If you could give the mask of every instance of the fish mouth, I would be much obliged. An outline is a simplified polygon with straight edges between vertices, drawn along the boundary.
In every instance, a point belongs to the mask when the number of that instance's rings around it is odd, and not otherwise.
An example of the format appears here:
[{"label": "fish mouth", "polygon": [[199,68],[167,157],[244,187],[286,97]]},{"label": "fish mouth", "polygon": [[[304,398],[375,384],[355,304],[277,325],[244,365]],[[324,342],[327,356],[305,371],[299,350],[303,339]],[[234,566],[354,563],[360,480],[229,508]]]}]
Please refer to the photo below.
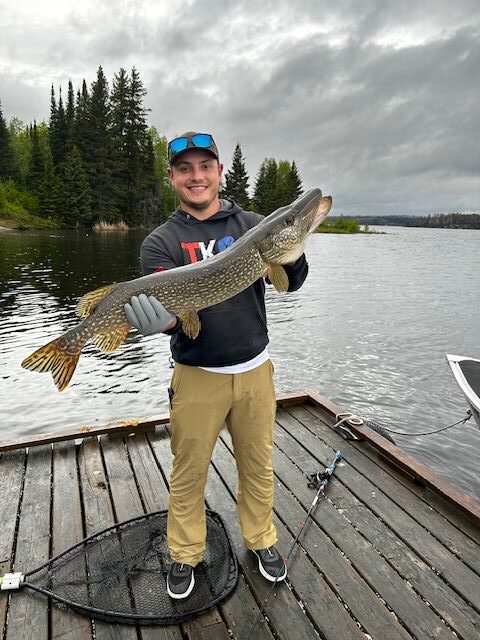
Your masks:
[{"label": "fish mouth", "polygon": [[312,233],[323,221],[326,217],[330,211],[332,206],[332,196],[324,196],[320,198],[319,202],[315,204],[308,216],[309,222],[309,233]]}]

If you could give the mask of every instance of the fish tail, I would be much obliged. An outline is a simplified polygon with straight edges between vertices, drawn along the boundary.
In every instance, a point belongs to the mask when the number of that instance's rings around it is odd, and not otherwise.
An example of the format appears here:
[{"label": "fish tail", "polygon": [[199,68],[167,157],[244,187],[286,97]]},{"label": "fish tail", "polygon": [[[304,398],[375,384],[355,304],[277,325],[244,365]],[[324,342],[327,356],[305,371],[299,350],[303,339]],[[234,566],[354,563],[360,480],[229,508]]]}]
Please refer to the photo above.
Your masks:
[{"label": "fish tail", "polygon": [[22,361],[21,366],[26,369],[39,372],[51,372],[55,383],[59,391],[63,391],[68,385],[75,370],[84,342],[80,344],[67,338],[65,334],[43,346]]}]

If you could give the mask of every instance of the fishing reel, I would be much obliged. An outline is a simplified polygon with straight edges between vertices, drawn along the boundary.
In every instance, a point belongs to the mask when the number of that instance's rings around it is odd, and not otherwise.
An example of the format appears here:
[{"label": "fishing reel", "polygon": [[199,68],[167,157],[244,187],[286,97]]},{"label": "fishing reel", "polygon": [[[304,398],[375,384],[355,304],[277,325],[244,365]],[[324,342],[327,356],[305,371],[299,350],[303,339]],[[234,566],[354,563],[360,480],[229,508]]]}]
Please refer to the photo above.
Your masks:
[{"label": "fishing reel", "polygon": [[323,482],[328,479],[329,475],[326,471],[319,471],[316,473],[314,473],[308,476],[309,480],[307,484],[308,488],[316,489],[318,490]]}]

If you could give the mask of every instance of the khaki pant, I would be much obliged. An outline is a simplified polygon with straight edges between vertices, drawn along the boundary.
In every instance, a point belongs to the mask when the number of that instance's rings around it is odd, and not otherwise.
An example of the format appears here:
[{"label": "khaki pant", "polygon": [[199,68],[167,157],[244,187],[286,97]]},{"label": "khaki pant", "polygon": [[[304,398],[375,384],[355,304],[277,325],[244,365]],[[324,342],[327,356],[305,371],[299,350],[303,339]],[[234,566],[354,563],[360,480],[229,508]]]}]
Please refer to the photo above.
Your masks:
[{"label": "khaki pant", "polygon": [[272,464],[273,429],[276,408],[272,363],[268,361],[251,371],[235,374],[211,373],[196,367],[176,364],[172,379],[170,420],[172,429],[171,448],[174,458],[170,482],[170,497],[167,530],[168,544],[172,560],[194,566],[201,561],[205,552],[206,526],[204,495],[210,459],[222,426],[226,423],[232,438],[239,480],[237,502],[240,523],[245,545],[252,550],[273,546],[278,538],[272,520],[274,482]]}]

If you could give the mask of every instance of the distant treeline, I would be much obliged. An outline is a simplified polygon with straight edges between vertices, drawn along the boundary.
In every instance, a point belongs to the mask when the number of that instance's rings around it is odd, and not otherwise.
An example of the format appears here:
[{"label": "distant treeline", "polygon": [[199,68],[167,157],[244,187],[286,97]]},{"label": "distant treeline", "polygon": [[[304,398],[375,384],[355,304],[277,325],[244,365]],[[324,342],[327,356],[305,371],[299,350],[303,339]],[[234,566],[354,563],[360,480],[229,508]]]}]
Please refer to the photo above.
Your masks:
[{"label": "distant treeline", "polygon": [[[144,105],[146,90],[135,67],[129,75],[123,68],[115,75],[110,88],[103,71],[99,66],[95,80],[88,89],[85,79],[77,92],[69,81],[66,100],[59,89],[58,94],[51,87],[49,123],[25,125],[15,117],[8,124],[3,116],[0,102],[0,220],[15,220],[24,226],[52,225],[89,227],[100,224],[125,224],[129,226],[150,226],[164,221],[177,205],[176,198],[168,178],[167,139],[146,123],[147,110]],[[244,208],[251,208],[265,215],[295,199],[302,193],[302,183],[295,162],[265,158],[257,172],[252,197],[249,193],[249,180],[240,144],[236,145],[231,168],[225,175],[221,196],[233,199]],[[31,213],[39,217],[40,225],[31,219]]]},{"label": "distant treeline", "polygon": [[480,214],[447,213],[449,214],[439,214],[424,216],[408,216],[404,215],[400,216],[356,216],[353,218],[349,216],[343,216],[347,219],[355,219],[359,224],[366,225],[398,226],[417,227],[445,228],[458,229],[480,229]]}]

